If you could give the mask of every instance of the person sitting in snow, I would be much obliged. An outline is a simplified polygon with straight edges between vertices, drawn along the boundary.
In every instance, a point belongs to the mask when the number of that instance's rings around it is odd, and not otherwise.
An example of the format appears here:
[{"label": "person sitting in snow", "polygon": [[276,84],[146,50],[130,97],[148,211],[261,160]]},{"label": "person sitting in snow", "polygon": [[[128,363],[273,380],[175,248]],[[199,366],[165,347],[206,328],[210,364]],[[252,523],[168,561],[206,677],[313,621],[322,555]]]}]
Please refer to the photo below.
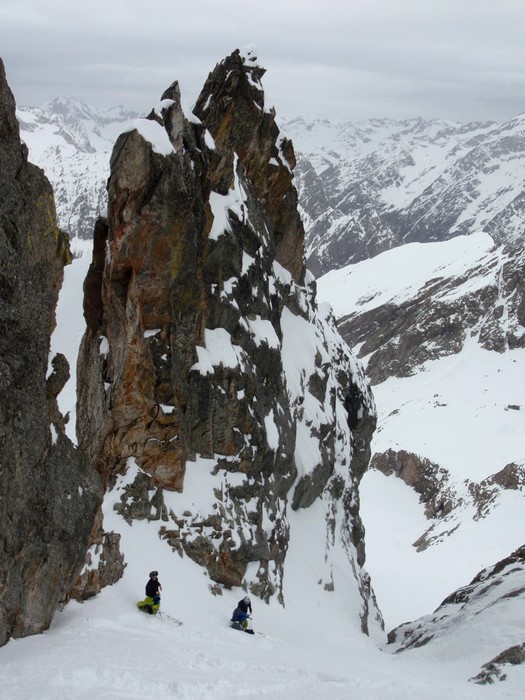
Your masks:
[{"label": "person sitting in snow", "polygon": [[232,615],[232,622],[237,622],[243,629],[247,629],[248,625],[248,610],[251,616],[252,612],[251,599],[246,595],[238,604]]},{"label": "person sitting in snow", "polygon": [[160,592],[162,591],[162,587],[158,579],[158,571],[152,571],[149,575],[149,579],[146,585],[145,590],[146,595],[153,599],[155,605],[160,604]]}]

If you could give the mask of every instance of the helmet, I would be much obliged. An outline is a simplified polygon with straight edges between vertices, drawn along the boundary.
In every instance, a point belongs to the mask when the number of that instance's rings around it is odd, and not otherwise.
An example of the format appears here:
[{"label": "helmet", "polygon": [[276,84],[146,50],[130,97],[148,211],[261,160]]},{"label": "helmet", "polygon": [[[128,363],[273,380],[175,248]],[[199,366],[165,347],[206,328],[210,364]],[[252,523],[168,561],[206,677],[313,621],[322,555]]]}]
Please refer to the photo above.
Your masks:
[{"label": "helmet", "polygon": [[245,596],[243,600],[245,604],[250,604],[251,602],[250,598],[247,596]]},{"label": "helmet", "polygon": [[150,578],[157,577],[158,575],[158,571],[151,571],[149,575]]}]

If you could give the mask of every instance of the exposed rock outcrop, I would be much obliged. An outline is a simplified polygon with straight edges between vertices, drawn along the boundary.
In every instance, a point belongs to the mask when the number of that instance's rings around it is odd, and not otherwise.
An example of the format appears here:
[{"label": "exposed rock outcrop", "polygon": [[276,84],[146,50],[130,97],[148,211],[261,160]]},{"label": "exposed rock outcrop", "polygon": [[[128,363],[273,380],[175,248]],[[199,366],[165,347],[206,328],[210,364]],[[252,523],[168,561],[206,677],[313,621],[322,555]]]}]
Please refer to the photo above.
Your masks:
[{"label": "exposed rock outcrop", "polygon": [[247,57],[246,66],[249,70],[250,79],[246,80],[247,72],[239,71],[239,58],[234,54],[217,66],[208,79],[195,106],[195,114],[204,122],[214,138],[217,150],[223,155],[211,183],[212,191],[225,192],[230,186],[233,160],[238,157],[242,162],[245,175],[250,181],[269,221],[275,248],[275,260],[291,273],[294,280],[300,284],[304,282],[305,271],[304,254],[304,228],[298,212],[298,202],[296,189],[292,184],[292,172],[296,164],[295,154],[291,141],[280,136],[273,108],[266,111],[261,81],[266,70],[257,65],[255,55]]},{"label": "exposed rock outcrop", "polygon": [[447,469],[419,455],[403,450],[394,450],[390,449],[385,452],[373,454],[370,463],[370,468],[376,469],[387,476],[394,475],[419,494],[421,503],[425,505],[425,514],[431,524],[412,545],[420,552],[432,545],[442,541],[461,526],[465,516],[465,510],[471,514],[472,519],[478,520],[487,516],[496,505],[505,491],[525,491],[525,468],[523,464],[510,463],[497,473],[478,482],[467,479],[461,484],[454,484]]},{"label": "exposed rock outcrop", "polygon": [[[160,535],[175,552],[187,555],[206,568],[213,581],[226,586],[243,585],[260,597],[283,596],[283,570],[290,534],[289,509],[302,509],[321,499],[326,516],[326,580],[330,580],[333,548],[344,547],[362,599],[362,628],[377,616],[368,578],[361,569],[364,558],[363,529],[359,518],[357,483],[368,462],[376,409],[361,369],[338,334],[328,307],[317,308],[314,281],[304,268],[303,231],[291,174],[295,159],[291,142],[280,138],[273,109],[267,110],[260,80],[263,72],[252,49],[234,52],[211,72],[192,114],[183,108],[177,83],[170,86],[148,119],[135,121],[134,130],[119,136],[111,160],[108,221],[99,220],[95,234],[93,263],[85,283],[85,314],[88,328],[81,347],[78,369],[79,401],[77,427],[79,441],[97,467],[106,486],[118,490],[117,511],[128,521],[139,518],[158,522]],[[188,490],[196,480],[206,497],[190,510],[177,495]]]},{"label": "exposed rock outcrop", "polygon": [[420,501],[425,504],[425,514],[429,519],[448,514],[457,502],[457,495],[452,492],[448,480],[449,476],[447,470],[425,458],[403,450],[397,451],[390,449],[383,453],[375,453],[370,464],[370,468],[374,468],[388,476],[392,474],[401,479],[420,495]]},{"label": "exposed rock outcrop", "polygon": [[20,141],[14,98],[7,84],[3,65],[0,61],[0,533],[0,645],[9,639],[39,632],[47,628],[57,607],[68,595],[83,564],[90,530],[102,495],[99,477],[67,437],[56,399],[69,375],[67,359],[57,354],[48,367],[50,339],[55,323],[55,309],[63,275],[63,268],[70,260],[68,237],[57,228],[52,188],[42,171],[27,161],[27,149]]},{"label": "exposed rock outcrop", "polygon": [[[489,620],[500,619],[500,624],[513,624],[514,635],[519,637],[520,631],[514,624],[516,620],[521,618],[523,604],[525,597],[525,547],[521,547],[510,555],[493,566],[482,570],[469,585],[456,591],[444,600],[433,614],[399,626],[388,634],[389,650],[400,652],[436,642],[443,637],[452,640],[456,632],[462,630],[463,634],[471,627],[479,629],[480,622],[486,615]],[[496,656],[497,646],[494,650],[495,656],[490,662],[485,664],[479,674],[471,680],[481,683],[491,683],[494,679],[505,680],[501,668],[505,664],[518,664],[524,662],[523,645],[518,637],[516,645],[500,652]],[[498,635],[493,634],[493,644],[498,645]],[[484,629],[487,636],[491,633],[490,624]]]},{"label": "exposed rock outcrop", "polygon": [[506,680],[507,676],[505,671],[505,667],[512,666],[516,666],[525,663],[525,643],[512,646],[500,653],[490,661],[484,664],[480,672],[469,680],[481,685],[492,684],[497,680],[502,681]]},{"label": "exposed rock outcrop", "polygon": [[500,246],[480,257],[474,266],[457,276],[443,276],[428,281],[404,301],[388,300],[376,306],[372,304],[364,311],[357,310],[338,320],[339,331],[347,341],[360,346],[359,357],[367,359],[367,375],[374,386],[393,376],[406,377],[417,373],[425,362],[458,353],[472,336],[484,349],[498,352],[525,347],[525,253],[520,247],[503,251]]}]

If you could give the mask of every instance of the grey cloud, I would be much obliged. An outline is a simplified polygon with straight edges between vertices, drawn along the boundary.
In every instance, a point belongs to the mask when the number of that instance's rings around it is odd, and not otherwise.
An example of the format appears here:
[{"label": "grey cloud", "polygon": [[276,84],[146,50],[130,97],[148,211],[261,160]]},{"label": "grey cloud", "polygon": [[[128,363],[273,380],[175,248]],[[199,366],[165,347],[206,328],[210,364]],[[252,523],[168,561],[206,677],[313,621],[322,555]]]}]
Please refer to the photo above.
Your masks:
[{"label": "grey cloud", "polygon": [[187,104],[195,99],[210,69],[233,49],[254,42],[259,48],[261,61],[268,71],[264,79],[268,99],[281,112],[348,119],[372,116],[432,116],[460,120],[509,118],[525,110],[525,48],[521,37],[525,19],[525,2],[514,0],[394,0],[267,0],[258,4],[237,0],[202,0],[198,3],[127,0],[91,0],[90,4],[60,0],[22,0],[0,4],[0,46],[11,87],[19,104],[39,104],[60,94],[75,94],[94,105],[105,106],[122,103],[140,111],[148,110],[169,83],[178,78]]}]

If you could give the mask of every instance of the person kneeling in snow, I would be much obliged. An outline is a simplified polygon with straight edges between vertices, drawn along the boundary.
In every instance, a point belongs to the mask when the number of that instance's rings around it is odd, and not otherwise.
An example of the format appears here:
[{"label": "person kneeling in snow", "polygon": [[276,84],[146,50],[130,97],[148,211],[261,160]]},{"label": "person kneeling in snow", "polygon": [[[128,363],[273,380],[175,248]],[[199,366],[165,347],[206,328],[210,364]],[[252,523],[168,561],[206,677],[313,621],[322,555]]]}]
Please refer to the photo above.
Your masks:
[{"label": "person kneeling in snow", "polygon": [[158,579],[158,571],[152,571],[149,575],[150,577],[146,585],[145,590],[146,595],[153,599],[155,605],[160,604],[160,592],[162,591],[162,587]]},{"label": "person kneeling in snow", "polygon": [[250,597],[246,596],[238,602],[237,608],[233,611],[231,621],[239,624],[242,629],[248,629],[248,610],[251,615],[252,613],[252,609]]},{"label": "person kneeling in snow", "polygon": [[137,607],[143,612],[151,614],[155,614],[159,611],[160,605],[160,592],[162,591],[162,587],[158,579],[158,571],[152,571],[149,575],[149,579],[145,587],[146,597],[144,600],[137,603]]}]

